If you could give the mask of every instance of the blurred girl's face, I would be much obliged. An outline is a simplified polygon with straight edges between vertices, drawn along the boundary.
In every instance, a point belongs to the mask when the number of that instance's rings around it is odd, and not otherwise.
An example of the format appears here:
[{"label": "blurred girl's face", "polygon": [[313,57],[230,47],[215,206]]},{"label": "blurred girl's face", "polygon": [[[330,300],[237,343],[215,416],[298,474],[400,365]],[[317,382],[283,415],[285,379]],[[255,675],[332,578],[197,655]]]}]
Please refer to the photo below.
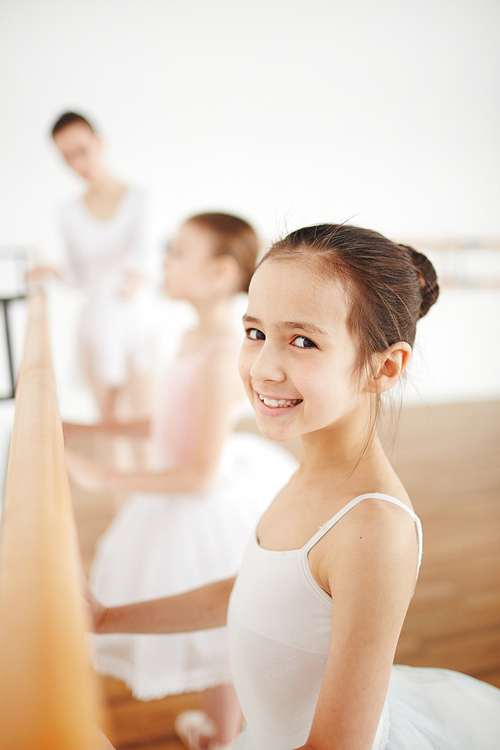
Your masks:
[{"label": "blurred girl's face", "polygon": [[65,127],[56,134],[53,139],[56,146],[61,153],[68,166],[88,182],[97,178],[102,170],[101,156],[102,146],[100,138],[86,125],[80,122],[75,122]]},{"label": "blurred girl's face", "polygon": [[248,396],[255,411],[259,430],[266,436],[277,441],[287,441],[299,435],[326,434],[349,422],[351,415],[363,399],[369,398],[360,381],[354,374],[357,350],[347,326],[349,302],[345,288],[337,279],[326,280],[303,261],[294,262],[270,260],[262,264],[255,273],[250,286],[248,310],[243,320],[246,335],[240,355],[240,373]]},{"label": "blurred girl's face", "polygon": [[195,303],[208,297],[212,294],[217,260],[213,255],[214,238],[211,232],[193,222],[187,222],[182,225],[169,246],[164,263],[164,290],[173,299],[183,299]]}]

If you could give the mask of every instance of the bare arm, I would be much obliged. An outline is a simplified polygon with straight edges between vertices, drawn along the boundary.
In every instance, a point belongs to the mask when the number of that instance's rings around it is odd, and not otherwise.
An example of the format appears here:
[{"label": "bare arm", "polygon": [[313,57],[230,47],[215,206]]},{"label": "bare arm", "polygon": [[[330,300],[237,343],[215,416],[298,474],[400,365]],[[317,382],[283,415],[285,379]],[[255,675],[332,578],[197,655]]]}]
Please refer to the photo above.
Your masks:
[{"label": "bare arm", "polygon": [[79,423],[63,422],[63,429],[65,440],[67,441],[75,437],[82,437],[101,434],[115,435],[133,437],[147,437],[150,432],[150,419],[143,419],[141,420],[126,422],[121,422],[109,420],[99,422],[92,424],[83,424]]},{"label": "bare arm", "polygon": [[331,592],[333,604],[333,621],[331,645],[324,677],[308,741],[300,750],[371,750],[387,692],[396,646],[415,582],[416,568],[416,539],[412,519],[401,509],[372,505],[382,501],[370,500],[350,512],[341,522],[344,526],[323,539],[323,553],[316,567],[316,573]]},{"label": "bare arm", "polygon": [[174,596],[106,608],[87,591],[87,597],[89,601],[95,632],[100,634],[109,633],[125,633],[158,634],[188,632],[225,626],[229,598],[235,581],[235,577],[215,582],[199,588]]},{"label": "bare arm", "polygon": [[200,373],[199,384],[199,401],[201,405],[197,425],[194,449],[191,460],[183,466],[166,471],[148,471],[118,472],[109,470],[73,455],[67,456],[68,470],[75,481],[91,491],[149,492],[153,493],[188,492],[204,491],[209,487],[216,472],[225,439],[231,428],[231,411],[234,403],[241,395],[241,386],[237,374],[236,353],[226,348],[218,348],[206,362]]}]

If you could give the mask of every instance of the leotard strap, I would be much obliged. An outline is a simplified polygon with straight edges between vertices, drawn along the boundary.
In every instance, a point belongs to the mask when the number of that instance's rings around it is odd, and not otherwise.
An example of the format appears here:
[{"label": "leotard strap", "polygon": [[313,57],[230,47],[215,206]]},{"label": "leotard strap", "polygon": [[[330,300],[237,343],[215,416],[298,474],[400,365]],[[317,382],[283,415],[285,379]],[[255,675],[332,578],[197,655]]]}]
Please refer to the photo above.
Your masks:
[{"label": "leotard strap", "polygon": [[310,550],[342,517],[363,500],[372,498],[384,500],[400,507],[409,513],[414,521],[417,535],[418,551],[418,558],[417,575],[421,565],[423,544],[422,537],[422,528],[420,520],[416,514],[405,504],[399,500],[391,496],[381,493],[374,492],[360,495],[353,499],[342,508],[328,521],[322,526],[303,548],[306,556]]}]

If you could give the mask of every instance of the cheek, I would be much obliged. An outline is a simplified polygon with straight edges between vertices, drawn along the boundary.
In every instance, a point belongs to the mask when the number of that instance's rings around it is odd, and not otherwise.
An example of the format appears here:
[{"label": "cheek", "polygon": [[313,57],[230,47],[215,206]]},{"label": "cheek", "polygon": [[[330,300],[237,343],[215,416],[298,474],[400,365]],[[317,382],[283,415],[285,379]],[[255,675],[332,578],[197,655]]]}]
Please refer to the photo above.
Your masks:
[{"label": "cheek", "polygon": [[332,371],[331,366],[321,364],[316,362],[312,366],[302,363],[298,366],[293,367],[289,367],[290,379],[299,390],[305,394],[307,394],[309,399],[323,399],[326,393],[331,392],[332,376]]},{"label": "cheek", "polygon": [[88,161],[94,164],[98,163],[101,158],[101,150],[98,144],[94,144],[90,146],[87,152],[87,157]]},{"label": "cheek", "polygon": [[172,295],[177,295],[178,293],[182,293],[186,285],[185,281],[186,275],[182,273],[182,269],[180,269],[175,261],[167,262],[164,271],[164,277],[163,282],[165,290]]},{"label": "cheek", "polygon": [[80,160],[74,160],[70,165],[71,169],[72,169],[78,174],[82,176],[86,176],[87,174],[88,168],[87,170],[87,165]]},{"label": "cheek", "polygon": [[250,372],[252,365],[252,358],[247,346],[246,341],[244,341],[241,348],[238,363],[238,368],[240,376],[245,386],[247,385],[249,380]]},{"label": "cheek", "polygon": [[344,403],[349,393],[348,383],[342,375],[330,366],[317,369],[304,373],[302,378],[296,377],[296,385],[301,393],[303,393],[306,403],[316,410],[319,410],[326,415],[332,407],[335,411],[340,403]]}]

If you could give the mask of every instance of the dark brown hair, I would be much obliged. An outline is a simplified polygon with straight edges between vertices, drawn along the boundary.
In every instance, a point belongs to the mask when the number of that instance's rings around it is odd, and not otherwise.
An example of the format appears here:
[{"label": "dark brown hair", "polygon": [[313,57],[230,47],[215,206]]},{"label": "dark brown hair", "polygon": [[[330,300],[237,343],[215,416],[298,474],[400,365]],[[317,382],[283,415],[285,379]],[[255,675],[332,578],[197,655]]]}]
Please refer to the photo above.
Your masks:
[{"label": "dark brown hair", "polygon": [[204,213],[190,217],[188,221],[210,231],[214,238],[214,257],[228,255],[234,258],[238,264],[240,271],[241,284],[239,291],[246,292],[254,271],[259,251],[259,241],[256,233],[249,223],[238,217],[223,213]]},{"label": "dark brown hair", "polygon": [[59,117],[53,126],[51,132],[52,137],[56,136],[55,135],[66,127],[75,123],[80,123],[85,125],[95,134],[95,129],[87,119],[83,115],[73,112],[65,112]]},{"label": "dark brown hair", "polygon": [[396,342],[403,341],[413,346],[415,338],[417,321],[426,314],[438,297],[439,291],[436,272],[427,257],[408,246],[396,244],[377,232],[345,224],[323,224],[299,229],[274,244],[264,257],[261,262],[277,259],[303,259],[305,255],[313,260],[315,269],[327,278],[337,278],[345,283],[350,299],[350,309],[347,322],[348,328],[358,344],[358,354],[356,369],[360,372],[370,363],[372,353],[384,351]]}]

